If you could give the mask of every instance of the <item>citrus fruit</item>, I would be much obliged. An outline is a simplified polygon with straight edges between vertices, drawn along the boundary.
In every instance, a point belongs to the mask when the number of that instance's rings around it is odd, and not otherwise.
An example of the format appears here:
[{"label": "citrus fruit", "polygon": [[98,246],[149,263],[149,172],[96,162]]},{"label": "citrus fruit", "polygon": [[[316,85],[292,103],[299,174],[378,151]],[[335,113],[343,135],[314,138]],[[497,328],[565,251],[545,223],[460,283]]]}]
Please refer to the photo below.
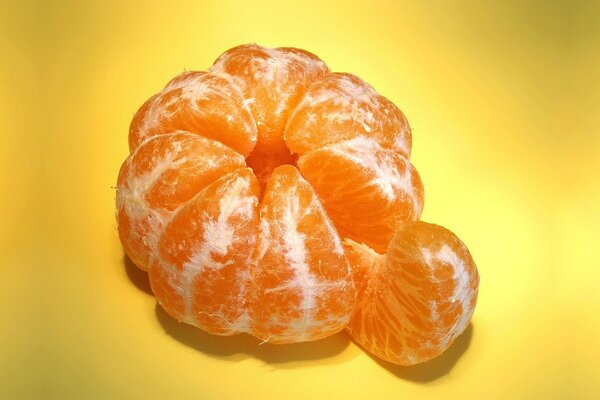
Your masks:
[{"label": "citrus fruit", "polygon": [[350,240],[344,241],[358,292],[356,305],[348,329],[353,339],[371,353],[385,360],[402,365],[411,365],[427,361],[441,354],[467,326],[472,316],[477,301],[479,278],[476,266],[466,246],[450,231],[440,226],[419,221],[402,223],[397,230],[385,254],[379,254],[366,246]]},{"label": "citrus fruit", "polygon": [[146,101],[134,116],[129,133],[130,153],[119,171],[116,196],[118,231],[125,252],[138,267],[148,272],[155,298],[170,316],[216,335],[251,334],[264,342],[283,343],[318,340],[348,328],[354,340],[375,355],[403,365],[424,361],[442,352],[467,325],[476,301],[478,280],[475,266],[462,242],[443,228],[415,221],[420,218],[424,200],[423,185],[416,169],[409,161],[412,139],[407,119],[396,106],[355,75],[330,72],[324,62],[311,53],[296,48],[267,48],[249,43],[223,52],[208,71],[187,71],[172,79],[162,90]]}]

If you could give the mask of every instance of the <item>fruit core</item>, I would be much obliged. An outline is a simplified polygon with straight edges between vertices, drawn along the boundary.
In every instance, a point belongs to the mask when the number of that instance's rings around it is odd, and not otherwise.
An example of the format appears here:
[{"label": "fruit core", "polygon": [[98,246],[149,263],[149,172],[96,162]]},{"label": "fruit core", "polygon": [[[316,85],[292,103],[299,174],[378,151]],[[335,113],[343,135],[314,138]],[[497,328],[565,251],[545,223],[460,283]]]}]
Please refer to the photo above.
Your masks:
[{"label": "fruit core", "polygon": [[[287,164],[297,166],[298,155],[291,153],[282,138],[275,143],[271,143],[264,141],[260,137],[252,152],[246,159],[247,165],[252,169],[260,184],[261,190],[261,198],[264,191],[265,186],[275,168]],[[280,138],[284,135],[280,133]]]}]

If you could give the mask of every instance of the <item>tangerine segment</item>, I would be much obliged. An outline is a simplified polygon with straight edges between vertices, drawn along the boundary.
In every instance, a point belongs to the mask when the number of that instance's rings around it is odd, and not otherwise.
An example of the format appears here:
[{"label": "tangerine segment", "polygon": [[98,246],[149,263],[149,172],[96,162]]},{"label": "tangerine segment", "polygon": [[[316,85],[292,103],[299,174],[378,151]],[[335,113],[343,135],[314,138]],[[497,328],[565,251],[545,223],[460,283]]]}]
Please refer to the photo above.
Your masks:
[{"label": "tangerine segment", "polygon": [[392,150],[383,147],[373,140],[361,137],[357,137],[350,140],[326,146],[309,152],[298,159],[298,166],[303,175],[314,188],[342,237],[347,237],[367,245],[380,252],[385,251],[397,226],[402,222],[419,219],[423,206],[424,196],[422,182],[416,170],[407,159]]},{"label": "tangerine segment", "polygon": [[235,47],[225,52],[216,60],[210,71],[218,75],[226,74],[232,76],[240,83],[244,96],[244,101],[250,108],[258,126],[258,144],[248,159],[248,165],[252,167],[261,182],[265,184],[274,168],[279,165],[293,162],[294,160],[283,140],[283,131],[289,116],[300,100],[311,83],[328,72],[326,64],[316,56],[303,50],[292,48],[279,48],[271,49],[252,44]]},{"label": "tangerine segment", "polygon": [[391,101],[380,95],[368,84],[356,76],[346,73],[330,73],[311,86],[288,120],[284,137],[287,144],[292,152],[302,154],[329,144],[335,143],[361,136],[376,139],[382,146],[393,149],[409,159],[411,149],[412,139],[410,127],[405,116]]},{"label": "tangerine segment", "polygon": [[328,72],[326,64],[316,56],[303,50],[291,48],[278,48],[272,49],[252,44],[232,48],[218,57],[213,66],[209,69],[212,73],[233,75],[241,81],[245,102],[250,108],[258,126],[260,139],[275,139],[275,135],[281,136],[289,115],[311,83],[318,78]]},{"label": "tangerine segment", "polygon": [[339,237],[312,188],[301,176],[297,169],[289,164],[275,169],[267,185],[260,212],[260,224],[253,276],[254,291],[250,306],[250,315],[253,323],[252,334],[262,340],[274,343],[286,343],[315,340],[329,336],[341,330],[347,325],[355,298],[355,291],[351,275]]},{"label": "tangerine segment", "polygon": [[231,335],[249,330],[249,321],[246,309],[246,299],[250,276],[249,268],[255,244],[258,221],[258,200],[259,188],[256,179],[249,168],[242,168],[232,172],[206,187],[177,212],[165,228],[158,242],[158,255],[156,264],[150,271],[151,286],[161,306],[174,318],[196,326],[212,334]]},{"label": "tangerine segment", "polygon": [[195,71],[187,71],[170,81],[162,91],[145,102],[135,115],[130,125],[129,138],[130,151],[134,150],[144,141],[150,137],[178,130],[183,130],[195,133],[221,142],[244,155],[248,155],[254,147],[257,139],[257,129],[255,121],[242,97],[242,93],[232,79],[226,76],[217,76],[211,73]]},{"label": "tangerine segment", "polygon": [[401,224],[391,243],[386,255],[377,254],[367,247],[350,240],[344,241],[358,291],[358,299],[348,329],[353,339],[368,351],[385,360],[402,365],[411,365],[427,361],[439,355],[450,346],[454,339],[464,331],[472,317],[477,300],[479,277],[476,266],[466,246],[450,231],[440,226],[418,221]]},{"label": "tangerine segment", "polygon": [[153,137],[135,150],[122,165],[117,182],[117,216],[119,237],[127,254],[136,265],[144,270],[148,269],[153,249],[165,222],[176,208],[187,201],[206,186],[230,171],[245,166],[244,157],[218,142],[187,132],[177,132],[170,134]]}]

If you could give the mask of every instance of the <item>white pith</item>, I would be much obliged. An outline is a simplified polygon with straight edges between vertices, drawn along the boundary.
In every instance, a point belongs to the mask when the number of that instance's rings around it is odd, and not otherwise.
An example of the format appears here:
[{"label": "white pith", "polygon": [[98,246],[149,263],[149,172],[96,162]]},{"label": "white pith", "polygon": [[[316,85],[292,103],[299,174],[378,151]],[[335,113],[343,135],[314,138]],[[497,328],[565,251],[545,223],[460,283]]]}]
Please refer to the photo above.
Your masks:
[{"label": "white pith", "polygon": [[[458,318],[439,342],[439,348],[444,348],[453,340],[465,330],[472,316],[474,310],[471,308],[472,298],[472,291],[470,285],[470,275],[463,260],[458,256],[450,246],[445,244],[435,252],[427,248],[422,248],[421,252],[426,263],[432,268],[435,261],[451,266],[454,272],[452,278],[455,284],[453,292],[450,301],[460,307],[461,311]],[[437,303],[431,301],[429,305],[430,307],[432,320],[435,321],[439,320],[439,315],[437,312]]]},{"label": "white pith", "polygon": [[[310,138],[312,130],[318,127],[316,119],[311,117],[311,111],[317,109],[322,103],[329,103],[335,106],[335,110],[329,110],[324,117],[330,124],[342,123],[346,121],[356,122],[361,125],[368,137],[372,132],[375,136],[383,134],[387,137],[395,137],[390,146],[407,157],[410,153],[408,138],[411,132],[407,124],[401,124],[400,132],[390,132],[385,120],[392,117],[388,108],[388,102],[369,85],[365,82],[358,82],[346,75],[337,75],[334,81],[338,85],[332,89],[326,85],[317,86],[307,92],[292,114],[290,119],[294,120],[295,113],[304,113],[308,115],[301,129],[294,133],[297,137]],[[333,132],[333,134],[341,134],[345,135],[352,132]]]},{"label": "white pith", "polygon": [[[204,74],[190,74],[184,78],[172,81],[151,101],[148,108],[142,118],[139,126],[138,133],[142,141],[155,135],[161,123],[171,117],[179,110],[172,107],[179,101],[184,100],[192,112],[199,118],[206,118],[208,112],[200,107],[198,102],[202,100],[208,100],[215,98],[234,100],[233,104],[250,113],[249,103],[254,99],[248,99],[238,103],[243,97],[239,80],[226,74]],[[243,124],[242,129],[246,132],[251,132],[256,127],[244,118],[238,118],[238,124]],[[217,77],[228,82],[230,88],[226,89],[212,83]],[[233,122],[233,117],[230,113],[226,118],[228,122]],[[167,100],[163,97],[167,95],[171,97]],[[181,91],[175,94],[176,89]]]},{"label": "white pith", "polygon": [[[269,294],[282,291],[299,292],[301,298],[297,308],[301,316],[291,321],[282,321],[278,314],[272,315],[269,321],[270,326],[285,326],[285,332],[278,339],[294,338],[299,341],[308,340],[314,337],[317,332],[329,332],[340,329],[349,321],[349,313],[341,315],[332,315],[325,319],[316,319],[315,315],[319,308],[317,301],[320,296],[326,296],[328,291],[338,291],[345,288],[351,281],[351,273],[347,266],[347,274],[341,279],[334,281],[325,281],[312,272],[307,262],[308,252],[306,245],[306,234],[299,231],[299,225],[305,216],[315,213],[323,213],[325,230],[332,239],[332,251],[343,259],[344,250],[336,230],[326,216],[323,207],[314,194],[310,202],[304,209],[300,206],[298,193],[295,188],[284,194],[286,203],[282,210],[281,223],[276,225],[269,224],[266,219],[262,219],[260,233],[262,246],[259,252],[258,268],[261,268],[260,260],[266,253],[268,245],[274,252],[281,252],[285,259],[285,266],[293,271],[293,278],[273,287],[265,288],[265,294]],[[272,189],[278,192],[278,181]]]},{"label": "white pith", "polygon": [[[246,192],[250,184],[246,178],[236,177],[234,181],[222,195],[219,201],[219,213],[216,219],[210,218],[205,222],[203,239],[193,253],[188,262],[183,265],[183,271],[180,276],[186,315],[193,319],[192,312],[195,282],[198,276],[207,268],[218,270],[232,264],[233,260],[223,263],[217,262],[212,255],[227,255],[234,241],[241,239],[235,237],[236,226],[232,224],[231,218],[238,217],[244,220],[250,220],[257,204],[257,198],[253,196],[240,196],[240,192]],[[243,326],[242,322],[248,322],[248,316],[241,315],[242,320],[234,321],[225,321],[243,331],[248,329],[247,324]],[[221,313],[213,311],[210,315],[225,318]],[[244,285],[240,285],[240,289],[243,289]]]}]

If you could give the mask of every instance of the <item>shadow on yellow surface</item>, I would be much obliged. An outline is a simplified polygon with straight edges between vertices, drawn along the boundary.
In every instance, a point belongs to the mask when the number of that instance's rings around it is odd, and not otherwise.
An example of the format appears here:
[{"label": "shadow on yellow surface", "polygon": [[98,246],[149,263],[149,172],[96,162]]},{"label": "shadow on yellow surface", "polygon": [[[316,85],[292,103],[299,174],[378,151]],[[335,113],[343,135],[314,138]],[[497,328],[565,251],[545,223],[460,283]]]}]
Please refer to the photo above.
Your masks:
[{"label": "shadow on yellow surface", "polygon": [[[269,364],[278,364],[308,361],[321,361],[326,364],[331,361],[332,357],[340,355],[348,346],[350,342],[348,337],[342,333],[330,337],[316,342],[300,343],[288,345],[274,345],[266,343],[261,345],[257,339],[245,334],[226,337],[208,334],[197,328],[187,324],[179,322],[170,316],[157,304],[155,310],[157,319],[168,335],[182,343],[209,356],[228,360],[237,361],[249,357],[260,359]],[[130,260],[128,256],[124,255],[123,260],[124,268],[127,276],[134,286],[146,294],[153,295],[147,273],[141,270]],[[336,363],[348,357],[336,357]]]},{"label": "shadow on yellow surface", "polygon": [[141,291],[152,296],[153,294],[149,281],[148,274],[137,267],[131,260],[128,256],[124,254],[123,257],[123,263],[127,277],[134,285],[137,288]]},{"label": "shadow on yellow surface", "polygon": [[[218,336],[209,334],[193,326],[179,322],[167,314],[157,303],[155,311],[158,321],[168,335],[183,344],[211,357],[234,361],[238,361],[248,357],[253,357],[261,360],[268,364],[281,367],[288,363],[315,361],[322,363],[339,362],[351,357],[339,357],[350,344],[350,338],[343,332],[318,341],[292,344],[286,345],[260,344],[256,338],[244,334],[232,336]],[[424,383],[436,380],[448,374],[469,346],[473,332],[473,325],[469,324],[464,333],[458,337],[448,350],[438,357],[428,362],[410,367],[400,366],[383,361],[373,356],[373,360],[393,374],[401,379]],[[135,287],[147,294],[153,295],[149,282],[147,273],[140,269],[124,254],[123,262],[127,276]]]},{"label": "shadow on yellow surface", "polygon": [[318,341],[281,345],[276,345],[265,343],[261,345],[258,339],[245,334],[230,336],[222,336],[212,335],[190,325],[178,322],[170,316],[157,304],[155,309],[157,318],[167,334],[182,343],[209,356],[234,361],[239,361],[250,356],[261,360],[270,365],[299,362],[317,361],[321,364],[336,363],[347,357],[338,357],[350,343],[349,339],[345,334],[340,333]]},{"label": "shadow on yellow surface", "polygon": [[447,375],[468,348],[473,334],[473,326],[471,322],[466,329],[444,353],[438,357],[434,359],[424,363],[412,366],[400,366],[379,359],[367,353],[380,365],[401,379],[424,383],[433,381]]}]

